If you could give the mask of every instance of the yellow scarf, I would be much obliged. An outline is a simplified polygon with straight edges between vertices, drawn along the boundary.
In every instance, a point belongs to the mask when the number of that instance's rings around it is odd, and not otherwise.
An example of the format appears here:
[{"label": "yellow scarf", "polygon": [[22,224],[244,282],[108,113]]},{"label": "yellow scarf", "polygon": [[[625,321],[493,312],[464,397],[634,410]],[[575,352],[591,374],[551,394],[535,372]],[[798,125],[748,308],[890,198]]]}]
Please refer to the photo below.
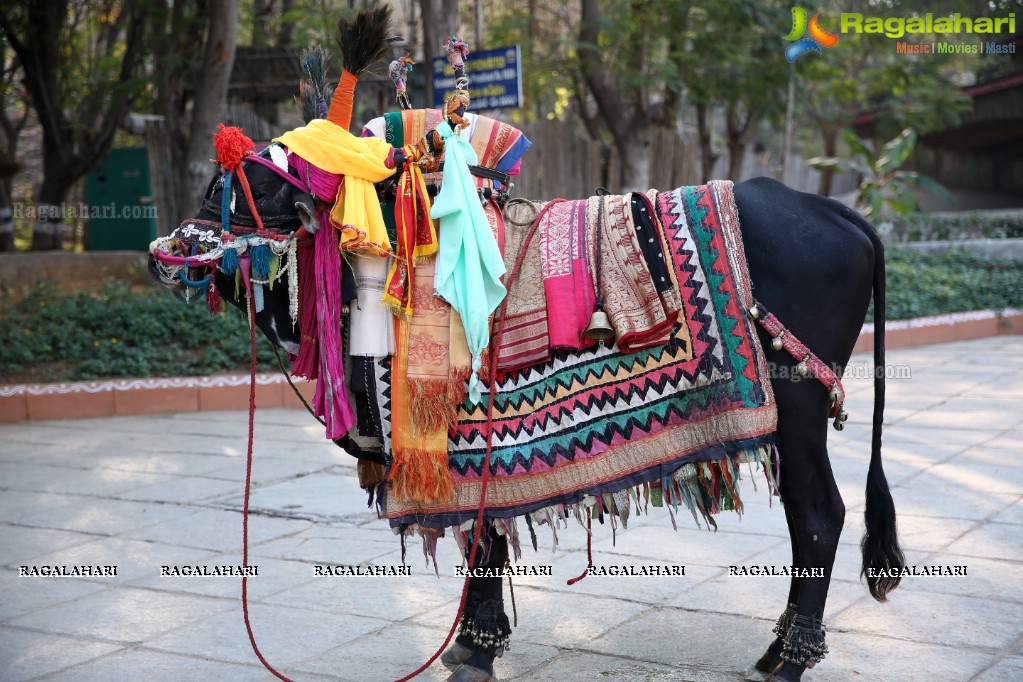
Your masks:
[{"label": "yellow scarf", "polygon": [[373,183],[382,181],[395,173],[384,162],[391,152],[392,146],[380,139],[358,137],[330,121],[317,119],[304,126],[285,133],[274,141],[285,145],[289,150],[327,173],[344,176],[331,213],[331,222],[342,231],[340,245],[343,250],[364,250],[381,255],[390,253],[391,249],[376,192]]}]

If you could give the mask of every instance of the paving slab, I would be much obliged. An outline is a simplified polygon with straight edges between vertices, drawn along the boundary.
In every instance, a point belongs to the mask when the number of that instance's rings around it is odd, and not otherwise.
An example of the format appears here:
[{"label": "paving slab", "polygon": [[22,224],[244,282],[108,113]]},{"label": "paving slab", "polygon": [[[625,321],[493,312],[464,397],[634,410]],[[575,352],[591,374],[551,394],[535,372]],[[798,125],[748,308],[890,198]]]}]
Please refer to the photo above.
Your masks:
[{"label": "paving slab", "polygon": [[1000,659],[995,662],[988,668],[970,681],[972,682],[1016,682],[1023,679],[1023,656],[1013,656]]},{"label": "paving slab", "polygon": [[[278,667],[289,667],[314,655],[390,625],[388,620],[347,614],[342,618],[323,615],[317,628],[311,626],[307,609],[253,602],[248,609],[253,632],[263,654]],[[243,615],[234,610],[229,610],[148,639],[146,644],[148,648],[190,656],[234,662],[244,664],[252,661],[252,651],[237,646],[238,641],[248,641]]]},{"label": "paving slab", "polygon": [[[234,509],[203,509],[191,510],[178,507],[183,513],[173,519],[128,531],[123,535],[139,540],[169,544],[177,546],[226,552],[241,551],[243,515]],[[251,514],[248,525],[250,545],[299,533],[311,524],[306,520],[279,518]],[[224,533],[228,529],[236,532]]]},{"label": "paving slab", "polygon": [[3,664],[0,674],[0,680],[7,681],[25,680],[71,668],[81,669],[90,661],[104,655],[121,649],[120,645],[98,641],[91,641],[75,638],[41,634],[12,628],[0,627],[0,660]]},{"label": "paving slab", "polygon": [[[625,660],[619,656],[608,656],[590,652],[566,652],[530,671],[531,677],[522,679],[550,680],[579,679],[602,680],[619,680],[625,682],[663,682],[694,679],[687,676],[679,676],[680,672],[677,668],[647,661]],[[707,682],[734,682],[735,676],[719,676],[716,681],[710,677],[700,677]]]},{"label": "paving slab", "polygon": [[107,590],[82,597],[74,601],[43,609],[5,621],[7,626],[55,633],[65,635],[79,635],[107,641],[137,644],[186,623],[197,621],[210,614],[234,609],[233,600],[217,600],[182,594],[173,594],[127,587],[122,587],[116,590]]},{"label": "paving slab", "polygon": [[[387,628],[370,632],[347,643],[330,649],[318,657],[309,659],[295,666],[296,677],[304,679],[307,673],[317,673],[342,682],[360,682],[366,680],[395,680],[410,673],[428,660],[443,641],[446,634],[435,629],[409,623],[396,623]],[[443,682],[451,672],[436,662],[415,679],[425,682]],[[512,656],[511,651],[504,656]]]},{"label": "paving slab", "polygon": [[[833,628],[845,631],[856,631],[912,641],[934,643],[952,647],[994,652],[1019,638],[1019,630],[1005,628],[1004,624],[1015,622],[1019,612],[1018,604],[995,599],[983,599],[921,591],[913,587],[917,581],[949,580],[953,577],[908,577],[903,579],[905,591],[890,603],[883,606],[865,601],[843,611],[829,621]],[[939,622],[945,625],[941,628],[909,628],[905,625],[915,619],[924,622]]]},{"label": "paving slab", "polygon": [[145,648],[131,648],[119,650],[86,663],[66,668],[60,672],[43,678],[48,682],[127,682],[131,680],[143,680],[147,682],[180,682],[184,680],[218,680],[259,681],[267,679],[267,675],[259,665],[244,665],[200,658],[193,655],[170,654]]},{"label": "paving slab", "polygon": [[[97,537],[93,534],[70,531],[37,528],[6,523],[0,523],[0,547],[5,548],[1,560],[6,567],[11,567],[48,553],[94,541]],[[0,494],[1,498],[6,494]]]},{"label": "paving slab", "polygon": [[609,655],[619,655],[638,660],[674,667],[689,667],[702,669],[710,672],[739,674],[759,658],[773,637],[770,632],[771,621],[671,608],[649,608],[622,626],[613,628],[588,644],[585,648]]}]

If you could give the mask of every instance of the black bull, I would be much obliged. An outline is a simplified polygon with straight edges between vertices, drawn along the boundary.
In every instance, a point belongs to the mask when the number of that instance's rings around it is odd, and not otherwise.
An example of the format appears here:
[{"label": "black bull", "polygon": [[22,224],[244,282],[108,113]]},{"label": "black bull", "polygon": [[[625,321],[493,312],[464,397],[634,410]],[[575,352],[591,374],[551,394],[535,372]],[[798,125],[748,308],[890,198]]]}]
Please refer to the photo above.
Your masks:
[{"label": "black bull", "polygon": [[[828,365],[842,370],[849,360],[873,293],[876,315],[875,365],[884,366],[885,277],[883,247],[873,227],[855,212],[835,201],[793,190],[773,180],[760,178],[736,184],[734,191],[749,268],[757,299]],[[777,635],[756,665],[774,680],[798,680],[825,652],[821,622],[845,511],[829,461],[826,441],[830,400],[821,383],[774,378],[772,382],[778,410],[777,442],[784,471],[779,484],[796,567],[824,567],[824,577],[792,577],[787,607],[774,631]],[[881,602],[898,584],[898,574],[905,561],[897,539],[894,506],[882,466],[880,449],[884,393],[884,372],[876,372],[871,459],[866,484],[865,533],[862,540],[863,572],[871,594]],[[289,231],[308,221],[310,198],[260,164],[245,164],[256,206],[264,220]],[[493,661],[502,648],[474,643],[472,637],[462,633],[442,660],[456,670],[450,680],[490,680]],[[256,315],[256,323],[275,345],[296,350],[301,331],[291,324],[284,286],[267,293],[264,310]],[[469,603],[495,605],[503,617],[501,578],[473,578],[470,584]],[[480,552],[479,566],[503,567],[508,554],[505,538],[491,534],[491,552]],[[766,332],[759,330],[768,361],[779,367],[792,366],[793,360],[782,351],[773,350]],[[215,190],[196,218],[219,221],[220,191]],[[220,274],[216,283],[223,296],[233,301],[233,286]],[[232,221],[251,219],[247,205],[241,200]],[[881,578],[868,569],[884,569]]]}]

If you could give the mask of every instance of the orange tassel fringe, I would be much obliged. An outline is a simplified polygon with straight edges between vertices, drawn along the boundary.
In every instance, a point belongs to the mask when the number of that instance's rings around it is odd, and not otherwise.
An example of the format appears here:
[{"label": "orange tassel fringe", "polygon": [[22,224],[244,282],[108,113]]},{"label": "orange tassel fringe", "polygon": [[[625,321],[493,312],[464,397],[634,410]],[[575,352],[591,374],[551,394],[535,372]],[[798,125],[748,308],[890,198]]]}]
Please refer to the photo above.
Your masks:
[{"label": "orange tassel fringe", "polygon": [[409,449],[395,452],[390,474],[390,481],[392,485],[392,492],[399,500],[424,503],[431,502],[447,502],[454,493],[454,484],[448,466],[448,455],[447,451],[433,453],[418,449]]}]

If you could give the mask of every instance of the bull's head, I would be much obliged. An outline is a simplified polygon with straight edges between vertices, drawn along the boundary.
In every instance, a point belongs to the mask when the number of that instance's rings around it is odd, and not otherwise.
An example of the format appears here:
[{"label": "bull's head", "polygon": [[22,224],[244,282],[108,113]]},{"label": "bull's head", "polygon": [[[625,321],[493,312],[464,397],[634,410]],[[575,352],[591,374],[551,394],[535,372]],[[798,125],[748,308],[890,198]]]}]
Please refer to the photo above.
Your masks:
[{"label": "bull's head", "polygon": [[[150,270],[156,280],[177,292],[202,294],[206,287],[215,287],[220,296],[243,310],[248,306],[247,282],[251,282],[252,262],[247,262],[254,249],[238,249],[244,239],[256,243],[257,222],[236,172],[231,179],[222,171],[210,181],[196,217],[183,221],[166,242],[151,249]],[[290,240],[298,241],[303,232],[313,233],[319,225],[315,217],[315,202],[293,170],[275,166],[271,156],[283,159],[284,153],[271,155],[268,150],[257,156],[249,155],[241,161],[255,210],[274,249],[285,252]],[[285,272],[272,288],[264,287],[258,294],[260,304],[255,314],[255,323],[273,343],[291,353],[297,353],[300,334],[298,323],[289,314],[288,276]],[[223,232],[225,207],[228,214],[229,233]],[[240,269],[239,281],[243,284],[236,287],[236,268]],[[203,254],[220,257],[205,261]],[[187,257],[188,261],[181,268],[180,260]],[[229,254],[232,244],[236,254]],[[225,203],[225,191],[229,192]]]}]

